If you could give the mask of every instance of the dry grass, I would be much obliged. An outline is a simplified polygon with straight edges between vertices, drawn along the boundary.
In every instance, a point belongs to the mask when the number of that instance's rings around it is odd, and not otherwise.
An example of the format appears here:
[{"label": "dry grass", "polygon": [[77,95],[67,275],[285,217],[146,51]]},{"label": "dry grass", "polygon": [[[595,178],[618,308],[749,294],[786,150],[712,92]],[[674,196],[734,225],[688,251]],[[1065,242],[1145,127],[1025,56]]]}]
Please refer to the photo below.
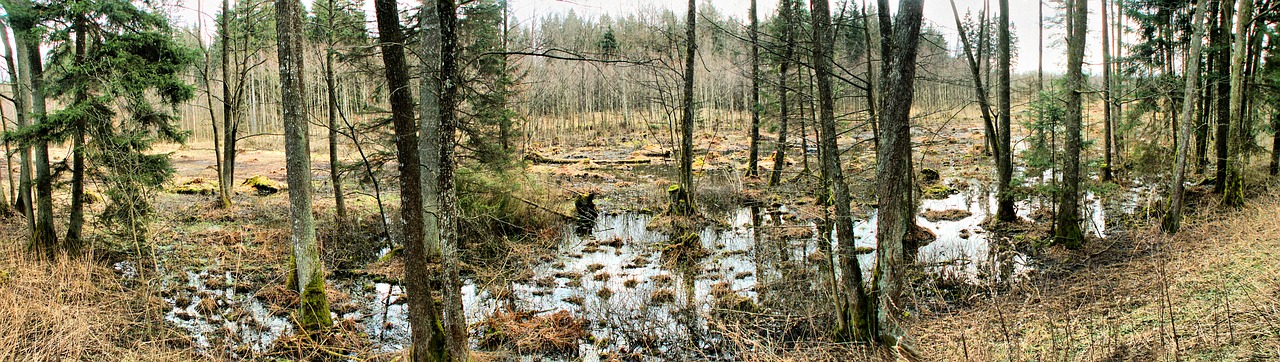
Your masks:
[{"label": "dry grass", "polygon": [[551,314],[539,316],[529,312],[498,312],[488,317],[483,324],[484,334],[479,345],[491,348],[507,347],[523,355],[531,353],[557,355],[576,354],[580,341],[588,337],[587,327],[590,323],[585,319],[562,310]]},{"label": "dry grass", "polygon": [[1170,237],[1151,227],[1135,231],[1127,240],[1094,242],[1083,254],[1050,249],[1048,257],[1059,261],[1044,276],[1010,290],[973,298],[971,306],[923,315],[910,327],[922,352],[933,360],[1079,360],[1098,361],[1121,360],[1280,360],[1280,276],[1274,269],[1280,262],[1280,196],[1272,191],[1249,201],[1249,207],[1239,211],[1219,211],[1215,205],[1200,205],[1206,211],[1188,218],[1182,232]]},{"label": "dry grass", "polygon": [[53,261],[45,261],[25,252],[24,240],[18,236],[26,234],[19,219],[0,221],[0,262],[0,327],[0,360],[43,361],[86,360],[191,360],[194,356],[185,348],[180,336],[166,327],[160,319],[161,302],[158,298],[123,287],[113,269],[95,260],[93,255],[84,255],[72,258],[62,256]]}]

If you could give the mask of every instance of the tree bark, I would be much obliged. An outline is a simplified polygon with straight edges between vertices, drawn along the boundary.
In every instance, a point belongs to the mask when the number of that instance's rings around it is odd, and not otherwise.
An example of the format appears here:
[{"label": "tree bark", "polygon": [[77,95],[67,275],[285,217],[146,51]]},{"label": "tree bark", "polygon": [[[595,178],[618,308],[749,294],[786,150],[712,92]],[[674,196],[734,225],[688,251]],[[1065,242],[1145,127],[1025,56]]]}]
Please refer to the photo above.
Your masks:
[{"label": "tree bark", "polygon": [[441,147],[439,98],[441,85],[440,64],[440,19],[435,9],[438,0],[423,0],[422,7],[430,11],[423,11],[420,20],[422,25],[421,38],[420,84],[419,105],[420,121],[419,125],[422,181],[424,239],[426,243],[426,254],[429,262],[439,262],[441,255],[440,224],[438,216],[440,211],[439,184],[440,157]]},{"label": "tree bark", "polygon": [[1072,249],[1077,249],[1083,246],[1083,237],[1079,204],[1080,193],[1079,189],[1082,176],[1080,166],[1082,113],[1082,93],[1085,86],[1082,71],[1083,58],[1087,28],[1087,0],[1069,0],[1068,27],[1067,78],[1069,90],[1067,94],[1063,161],[1064,167],[1062,188],[1056,216],[1056,225],[1055,242]]},{"label": "tree bark", "polygon": [[1223,204],[1228,207],[1241,208],[1244,204],[1244,190],[1243,171],[1246,166],[1245,148],[1249,143],[1249,130],[1246,126],[1244,105],[1245,101],[1244,73],[1246,49],[1250,42],[1250,29],[1252,25],[1254,5],[1254,0],[1241,0],[1239,6],[1235,23],[1234,42],[1231,55],[1229,106],[1230,114],[1230,122],[1228,128],[1228,147],[1226,168],[1226,179],[1224,183]]},{"label": "tree bark", "polygon": [[[409,77],[403,49],[404,39],[395,0],[375,0],[375,8],[380,46],[384,63],[384,73],[389,88],[398,164],[401,195],[401,216],[403,221],[405,281],[409,298],[408,307],[411,336],[411,360],[416,361],[447,361],[449,357],[437,309],[434,300],[428,268],[423,230],[423,195],[421,191],[420,148],[409,85]],[[447,6],[441,3],[440,8]]]},{"label": "tree bark", "polygon": [[332,327],[332,322],[325,287],[323,262],[320,258],[313,216],[310,149],[305,89],[303,81],[304,63],[302,26],[303,10],[300,0],[275,0],[278,55],[280,69],[281,103],[284,124],[287,180],[289,188],[291,237],[296,283],[300,297],[298,323],[303,330],[314,330]]},{"label": "tree bark", "polygon": [[883,94],[876,183],[877,198],[879,204],[877,228],[877,265],[874,285],[877,293],[875,335],[883,342],[890,345],[899,344],[904,333],[899,326],[898,318],[903,315],[900,307],[903,265],[903,241],[914,226],[915,207],[912,202],[910,116],[916,69],[916,58],[923,12],[923,0],[901,0],[898,13],[891,24],[889,20],[887,0],[879,0],[882,43],[884,67],[881,78]]},{"label": "tree bark", "polygon": [[440,75],[441,82],[439,102],[439,177],[440,233],[443,267],[445,274],[444,289],[444,317],[448,348],[453,361],[467,361],[469,357],[468,333],[461,295],[461,281],[459,275],[457,249],[459,244],[458,221],[459,216],[455,180],[456,159],[455,155],[457,122],[456,114],[459,86],[462,81],[458,68],[458,31],[457,7],[453,0],[437,0],[437,11],[440,27]]},{"label": "tree bark", "polygon": [[1201,0],[1196,9],[1191,28],[1195,30],[1190,42],[1189,54],[1184,60],[1184,73],[1186,77],[1183,102],[1180,117],[1180,125],[1181,131],[1178,136],[1176,162],[1170,205],[1170,209],[1166,213],[1162,225],[1164,231],[1172,234],[1179,230],[1184,200],[1184,183],[1189,154],[1192,121],[1191,117],[1197,100],[1200,70],[1200,62],[1202,42],[1205,27],[1201,25],[1206,10],[1209,6],[1205,0]]}]

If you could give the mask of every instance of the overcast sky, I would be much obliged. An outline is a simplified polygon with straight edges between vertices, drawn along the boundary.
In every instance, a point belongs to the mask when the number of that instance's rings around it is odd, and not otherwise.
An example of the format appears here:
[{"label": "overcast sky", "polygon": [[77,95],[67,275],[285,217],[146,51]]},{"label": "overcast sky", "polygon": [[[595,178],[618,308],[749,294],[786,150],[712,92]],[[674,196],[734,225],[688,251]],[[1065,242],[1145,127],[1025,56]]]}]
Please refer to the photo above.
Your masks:
[{"label": "overcast sky", "polygon": [[[647,8],[668,8],[683,14],[687,5],[687,0],[509,0],[513,16],[518,19],[520,25],[527,26],[537,19],[553,13],[564,13],[571,10],[581,16],[620,16]],[[1038,29],[1038,0],[1009,0],[1012,14],[1010,20],[1016,32],[1019,59],[1013,60],[1015,72],[1033,72],[1037,69]],[[1046,19],[1044,65],[1046,72],[1053,73],[1061,72],[1065,64],[1065,48],[1064,33],[1060,26],[1050,26],[1050,19],[1058,14],[1046,4],[1045,13]],[[953,14],[948,0],[925,0],[924,16],[926,23],[941,30],[952,45],[957,42]],[[181,0],[176,14],[179,19],[194,26],[198,8],[204,7],[206,33],[212,32],[212,14],[216,13],[220,2],[216,0]],[[1090,19],[1088,23],[1089,37],[1085,63],[1096,65],[1101,62],[1099,1],[1089,1]],[[723,14],[744,19],[748,16],[749,0],[698,0],[700,7],[713,6]],[[980,11],[985,0],[954,0],[962,16],[967,10]],[[776,11],[778,0],[759,0],[759,17],[763,19]],[[365,1],[365,7],[369,17],[373,17],[373,1]],[[409,0],[400,0],[403,9],[411,6],[417,1]],[[896,12],[897,1],[890,0],[891,6]],[[995,13],[996,1],[989,1]],[[859,4],[867,0],[852,0]],[[309,6],[310,0],[302,0]],[[841,0],[831,0],[837,4]]]}]

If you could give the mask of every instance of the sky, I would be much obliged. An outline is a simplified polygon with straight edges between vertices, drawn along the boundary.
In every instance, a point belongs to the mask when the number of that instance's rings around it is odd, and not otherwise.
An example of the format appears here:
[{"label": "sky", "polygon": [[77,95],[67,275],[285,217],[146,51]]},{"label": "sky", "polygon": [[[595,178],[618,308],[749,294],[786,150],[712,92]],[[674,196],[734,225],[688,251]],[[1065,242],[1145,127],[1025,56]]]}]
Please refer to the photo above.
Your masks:
[{"label": "sky", "polygon": [[[539,18],[556,13],[566,13],[571,10],[581,16],[620,16],[646,8],[668,8],[682,14],[687,7],[687,0],[508,0],[512,9],[512,16],[518,20],[517,24],[528,26]],[[1009,0],[1011,12],[1010,22],[1015,30],[1019,59],[1014,59],[1014,72],[1031,73],[1037,70],[1038,29],[1038,0]],[[1044,54],[1044,68],[1046,73],[1061,73],[1065,67],[1065,33],[1060,25],[1050,25],[1050,18],[1057,14],[1047,3],[1045,7]],[[952,9],[948,0],[924,0],[924,16],[926,24],[938,29],[947,36],[950,44],[958,43]],[[196,9],[203,8],[205,32],[212,35],[212,17],[221,2],[217,0],[180,0],[174,15],[181,21],[195,27],[199,13]],[[1099,1],[1089,1],[1090,18],[1088,25],[1089,36],[1085,62],[1087,67],[1097,71],[1101,62]],[[698,0],[699,7],[712,6],[722,14],[746,20],[749,9],[749,0]],[[984,2],[989,2],[994,14],[998,2],[987,0],[954,0],[961,17],[968,11],[981,11]],[[764,19],[776,11],[778,0],[759,0],[759,18]],[[413,7],[415,0],[399,0],[402,8]],[[373,13],[372,1],[365,1],[366,12],[372,19]],[[896,11],[898,1],[890,0],[891,8]],[[858,4],[868,0],[851,0]],[[302,0],[309,7],[311,0]],[[832,0],[833,6],[841,1]]]}]

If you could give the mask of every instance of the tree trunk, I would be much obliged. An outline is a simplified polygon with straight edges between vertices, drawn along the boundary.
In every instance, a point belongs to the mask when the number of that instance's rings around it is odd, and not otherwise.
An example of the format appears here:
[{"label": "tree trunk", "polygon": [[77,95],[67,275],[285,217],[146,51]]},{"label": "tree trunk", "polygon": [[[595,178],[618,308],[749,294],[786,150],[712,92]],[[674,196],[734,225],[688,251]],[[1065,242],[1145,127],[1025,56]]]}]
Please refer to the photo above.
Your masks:
[{"label": "tree trunk", "polygon": [[759,142],[760,134],[759,123],[760,119],[759,84],[760,75],[759,66],[759,49],[757,15],[757,0],[750,0],[749,11],[749,33],[751,45],[751,59],[752,63],[751,74],[751,123],[748,165],[748,177],[756,177],[758,174]]},{"label": "tree trunk", "polygon": [[793,0],[782,0],[779,8],[783,32],[784,46],[783,55],[779,65],[779,129],[777,142],[775,148],[773,172],[770,177],[769,187],[775,187],[779,185],[782,177],[782,172],[786,163],[785,154],[788,147],[787,140],[787,129],[789,118],[788,95],[788,73],[794,53],[793,6]]},{"label": "tree trunk", "polygon": [[1113,179],[1112,170],[1112,134],[1111,136],[1113,120],[1112,116],[1111,73],[1110,41],[1108,36],[1109,32],[1108,13],[1108,0],[1100,0],[1101,22],[1101,34],[1103,65],[1102,69],[1103,75],[1103,95],[1104,146],[1103,150],[1104,154],[1104,163],[1102,169],[1101,181],[1110,181]]},{"label": "tree trunk", "polygon": [[1170,233],[1176,233],[1179,229],[1182,216],[1182,209],[1184,201],[1184,188],[1185,176],[1189,154],[1192,121],[1191,116],[1199,94],[1197,87],[1199,83],[1201,50],[1205,27],[1201,25],[1206,10],[1209,6],[1206,1],[1201,0],[1196,9],[1191,28],[1194,29],[1194,34],[1190,40],[1190,47],[1189,54],[1184,60],[1184,73],[1186,77],[1180,123],[1181,132],[1179,134],[1177,145],[1176,166],[1169,210],[1165,215],[1162,225],[1164,231]]},{"label": "tree trunk", "polygon": [[298,324],[304,330],[317,330],[331,327],[332,323],[325,287],[323,262],[320,258],[313,216],[310,151],[305,87],[303,83],[304,67],[303,32],[302,28],[303,10],[300,0],[275,0],[276,22],[281,91],[281,106],[284,124],[287,179],[290,204],[291,236],[296,283],[300,297]]},{"label": "tree trunk", "polygon": [[1254,0],[1241,0],[1235,23],[1234,42],[1231,55],[1229,107],[1230,121],[1227,134],[1228,144],[1226,171],[1226,179],[1224,183],[1223,202],[1225,206],[1238,208],[1244,205],[1244,188],[1243,173],[1247,159],[1244,148],[1250,143],[1248,126],[1246,128],[1244,102],[1245,104],[1244,73],[1246,48],[1250,43],[1250,29],[1252,25]]},{"label": "tree trunk", "polygon": [[229,0],[223,0],[221,4],[221,23],[219,28],[221,59],[223,135],[222,149],[217,152],[222,152],[222,167],[219,173],[219,198],[221,206],[226,208],[231,206],[232,189],[234,181],[234,177],[237,137],[239,122],[238,112],[234,109],[233,105],[238,106],[239,102],[232,99],[233,95],[230,90],[230,36],[227,29],[230,19]]},{"label": "tree trunk", "polygon": [[898,318],[902,316],[900,300],[903,268],[903,241],[914,226],[915,207],[912,202],[910,116],[916,69],[916,56],[922,20],[923,0],[901,0],[894,22],[889,21],[888,0],[879,0],[882,43],[884,67],[881,80],[883,93],[876,185],[878,204],[877,241],[878,245],[875,284],[877,294],[875,335],[883,342],[890,345],[898,344],[904,333],[899,326]]},{"label": "tree trunk", "polygon": [[1215,152],[1217,156],[1214,191],[1221,194],[1225,189],[1224,183],[1227,178],[1228,148],[1230,114],[1230,91],[1231,87],[1229,74],[1230,50],[1229,30],[1232,26],[1232,16],[1234,9],[1234,1],[1228,0],[1219,1],[1218,23],[1210,37],[1215,49],[1215,68],[1212,72],[1217,80],[1215,90],[1217,103],[1216,108]]},{"label": "tree trunk", "polygon": [[[83,245],[81,236],[84,222],[84,179],[85,165],[84,136],[86,124],[84,116],[76,117],[72,133],[72,175],[70,183],[70,206],[68,226],[64,242],[68,253],[77,254]],[[78,15],[72,28],[75,34],[74,53],[74,62],[79,63],[84,63],[86,48],[84,19]],[[83,103],[86,99],[84,88],[78,88],[75,93],[73,102],[77,104]]]},{"label": "tree trunk", "polygon": [[[43,79],[42,58],[39,49],[40,40],[31,3],[29,0],[18,1],[12,9],[8,9],[15,34],[20,65],[28,76],[25,80],[30,90],[31,100],[31,117],[35,125],[45,124],[46,109]],[[53,220],[52,193],[52,182],[48,154],[48,141],[39,136],[32,144],[32,162],[34,168],[35,206],[35,217],[29,247],[33,250],[40,251],[51,257],[58,249]]]},{"label": "tree trunk", "polygon": [[328,27],[326,31],[327,43],[325,62],[325,78],[328,108],[328,141],[330,168],[330,175],[333,191],[335,206],[335,224],[344,225],[347,219],[345,200],[342,184],[342,179],[339,167],[338,144],[338,100],[334,70],[335,53],[332,33],[334,28],[333,15],[335,4],[334,0],[329,0],[328,5],[330,14],[328,18]]},{"label": "tree trunk", "polygon": [[422,55],[421,63],[419,107],[421,121],[419,125],[422,181],[424,238],[428,262],[439,262],[441,254],[441,248],[439,214],[439,176],[441,147],[440,142],[440,108],[439,104],[440,88],[440,18],[435,10],[437,0],[423,0],[423,9],[430,10],[422,12],[420,21],[422,25],[421,37]]},{"label": "tree trunk", "polygon": [[679,177],[679,189],[671,193],[672,197],[670,211],[679,215],[688,215],[694,213],[693,199],[692,195],[693,191],[692,161],[693,157],[693,132],[695,112],[693,98],[696,48],[696,0],[689,0],[686,17],[686,43],[685,66],[683,80],[683,97],[682,104],[680,162]]},{"label": "tree trunk", "polygon": [[996,157],[997,163],[998,182],[997,187],[997,220],[1004,222],[1012,222],[1017,220],[1013,191],[1011,187],[1013,170],[1012,163],[1011,134],[1011,110],[1010,89],[1011,71],[1010,67],[1011,47],[1008,0],[999,0],[1000,13],[997,26],[998,36],[997,45],[998,57],[997,64],[998,70],[997,101],[998,107],[997,146],[993,151],[1000,155]]},{"label": "tree trunk", "polygon": [[[976,48],[979,55],[975,55],[966,31],[962,30],[958,32],[965,55],[974,84],[975,95],[983,121],[986,144],[995,162],[999,176],[1003,175],[1003,163],[1001,159],[1005,153],[1000,150],[1002,137],[998,136],[1000,132],[992,118],[992,112],[986,86],[984,85],[979,62],[982,58],[981,53],[985,50],[981,47]],[[953,0],[952,0],[951,5],[958,30],[964,28]],[[998,190],[1004,190],[1003,179],[997,179]],[[1007,114],[1001,103],[1001,116]]]},{"label": "tree trunk", "polygon": [[[439,101],[439,170],[438,181],[440,213],[440,237],[444,273],[444,317],[448,348],[453,360],[466,362],[469,358],[468,331],[461,296],[461,283],[459,274],[457,250],[459,245],[458,220],[459,215],[455,181],[456,159],[455,155],[457,122],[456,114],[459,85],[462,81],[457,64],[458,53],[457,8],[453,0],[437,0],[440,34],[440,75],[441,83]],[[405,88],[406,96],[409,89]]]},{"label": "tree trunk", "polygon": [[835,218],[826,222],[834,224],[839,244],[842,294],[840,300],[839,322],[842,334],[849,338],[866,339],[867,318],[864,312],[867,299],[856,251],[856,239],[853,229],[848,187],[845,182],[840,161],[834,110],[834,98],[831,82],[833,65],[832,50],[833,41],[828,0],[814,0],[810,2],[813,28],[813,58],[817,91],[819,124],[821,128],[819,142],[823,179],[829,183],[826,187],[835,205]]},{"label": "tree trunk", "polygon": [[1082,71],[1082,67],[1087,28],[1087,0],[1069,0],[1068,27],[1067,80],[1069,91],[1067,96],[1064,143],[1064,168],[1062,188],[1056,216],[1056,225],[1055,242],[1072,249],[1077,249],[1083,246],[1083,237],[1079,204],[1082,173],[1080,167],[1082,112],[1082,93],[1085,86]]},{"label": "tree trunk", "polygon": [[[15,125],[19,128],[28,126],[28,92],[25,67],[15,67],[14,58],[19,58],[19,65],[25,60],[25,49],[20,44],[16,55],[10,44],[8,29],[0,29],[0,40],[3,44],[5,64],[10,80],[12,100],[15,111]],[[29,230],[35,230],[32,198],[32,184],[31,153],[29,147],[21,146],[18,148],[19,156],[19,170],[18,193],[14,200],[20,213],[24,216]]]},{"label": "tree trunk", "polygon": [[[419,165],[421,161],[417,125],[414,119],[412,100],[409,87],[409,75],[403,49],[404,39],[395,0],[376,0],[375,10],[384,66],[384,72],[390,92],[390,99],[396,144],[401,196],[401,216],[403,221],[405,278],[409,298],[408,307],[411,336],[411,357],[413,361],[446,361],[449,357],[431,285],[431,276],[428,269],[423,228],[423,201],[421,173]],[[440,4],[438,8],[453,7],[449,4]]]}]

